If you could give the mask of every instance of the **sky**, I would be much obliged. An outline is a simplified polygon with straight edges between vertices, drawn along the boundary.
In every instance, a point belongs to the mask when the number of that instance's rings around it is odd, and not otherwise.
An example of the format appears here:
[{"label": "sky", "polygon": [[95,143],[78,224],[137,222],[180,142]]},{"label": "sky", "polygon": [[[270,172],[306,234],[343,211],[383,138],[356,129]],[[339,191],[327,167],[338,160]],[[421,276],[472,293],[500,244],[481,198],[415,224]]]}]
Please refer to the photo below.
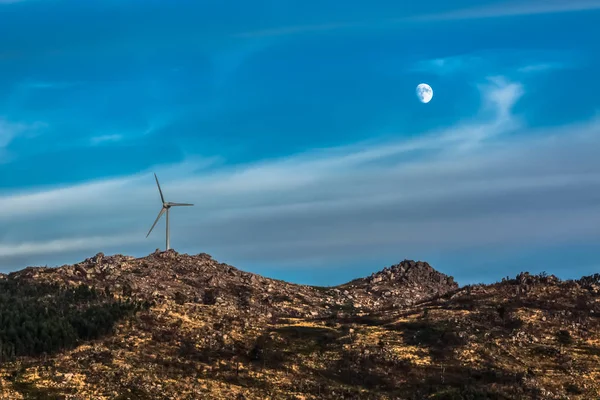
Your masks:
[{"label": "sky", "polygon": [[[171,246],[182,254],[210,253],[215,259],[248,271],[303,284],[336,285],[374,272],[405,259],[423,260],[464,284],[496,281],[523,271],[553,273],[566,280],[600,272],[600,65],[600,0],[469,0],[420,2],[303,0],[256,1],[60,0],[0,0],[0,272],[7,272],[38,265],[58,266],[78,262],[99,252],[143,256],[165,246],[164,217],[147,239],[147,233],[162,205],[152,173],[157,173],[167,201],[194,203],[195,207],[175,208],[170,212]],[[419,103],[414,90],[422,82],[433,86],[434,98],[427,104]]]}]

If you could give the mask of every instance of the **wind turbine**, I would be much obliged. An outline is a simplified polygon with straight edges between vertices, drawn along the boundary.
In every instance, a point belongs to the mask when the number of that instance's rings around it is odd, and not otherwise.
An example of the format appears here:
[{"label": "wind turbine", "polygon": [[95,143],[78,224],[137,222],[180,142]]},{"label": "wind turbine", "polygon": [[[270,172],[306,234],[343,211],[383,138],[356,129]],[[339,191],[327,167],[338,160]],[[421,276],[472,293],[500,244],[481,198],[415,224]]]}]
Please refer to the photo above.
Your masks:
[{"label": "wind turbine", "polygon": [[176,206],[193,206],[193,204],[182,203],[178,203],[166,202],[163,195],[157,176],[154,174],[160,195],[163,205],[161,210],[158,215],[154,223],[148,233],[146,239],[152,231],[155,226],[162,215],[166,212],[166,250],[170,250],[169,215],[169,208]]}]

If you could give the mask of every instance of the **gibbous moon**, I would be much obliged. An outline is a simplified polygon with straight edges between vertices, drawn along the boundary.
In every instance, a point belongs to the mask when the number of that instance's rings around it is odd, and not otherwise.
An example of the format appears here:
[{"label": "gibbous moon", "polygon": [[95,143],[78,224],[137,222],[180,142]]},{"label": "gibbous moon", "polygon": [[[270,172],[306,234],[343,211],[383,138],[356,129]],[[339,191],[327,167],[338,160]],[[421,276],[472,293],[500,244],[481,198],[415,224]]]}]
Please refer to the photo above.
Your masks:
[{"label": "gibbous moon", "polygon": [[417,98],[423,103],[427,103],[432,100],[433,95],[433,91],[431,87],[427,84],[426,83],[422,83],[417,86],[416,91]]}]

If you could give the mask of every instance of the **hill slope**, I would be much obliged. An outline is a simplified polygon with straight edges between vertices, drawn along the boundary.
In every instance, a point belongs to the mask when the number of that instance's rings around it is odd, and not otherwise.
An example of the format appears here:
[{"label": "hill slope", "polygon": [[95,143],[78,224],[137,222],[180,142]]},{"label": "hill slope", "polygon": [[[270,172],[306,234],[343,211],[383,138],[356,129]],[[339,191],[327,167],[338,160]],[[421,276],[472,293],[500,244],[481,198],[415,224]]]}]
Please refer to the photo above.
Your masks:
[{"label": "hill slope", "polygon": [[457,399],[598,398],[600,385],[600,275],[564,282],[554,277],[523,275],[491,285],[459,287],[452,278],[438,272],[425,263],[406,261],[369,276],[332,288],[296,285],[251,274],[214,260],[208,255],[187,256],[168,251],[137,259],[120,255],[108,257],[99,254],[76,265],[57,268],[29,268],[1,277],[0,322],[1,389],[7,398],[142,399]]}]

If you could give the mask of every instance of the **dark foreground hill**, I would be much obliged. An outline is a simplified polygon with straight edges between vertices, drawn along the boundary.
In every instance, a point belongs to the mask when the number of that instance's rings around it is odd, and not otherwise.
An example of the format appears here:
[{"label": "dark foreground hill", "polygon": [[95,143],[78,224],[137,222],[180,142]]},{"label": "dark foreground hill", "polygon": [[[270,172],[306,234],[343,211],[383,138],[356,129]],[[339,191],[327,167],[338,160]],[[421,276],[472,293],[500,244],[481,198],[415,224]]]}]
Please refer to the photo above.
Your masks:
[{"label": "dark foreground hill", "polygon": [[296,285],[251,274],[217,262],[207,255],[187,256],[168,251],[141,258],[97,255],[76,265],[57,268],[30,268],[0,277],[0,398],[15,399],[454,399],[596,399],[600,394],[600,274],[565,283],[553,276],[522,274],[492,285],[458,287],[452,278],[440,273],[426,263],[406,261],[369,276],[332,288]]}]

